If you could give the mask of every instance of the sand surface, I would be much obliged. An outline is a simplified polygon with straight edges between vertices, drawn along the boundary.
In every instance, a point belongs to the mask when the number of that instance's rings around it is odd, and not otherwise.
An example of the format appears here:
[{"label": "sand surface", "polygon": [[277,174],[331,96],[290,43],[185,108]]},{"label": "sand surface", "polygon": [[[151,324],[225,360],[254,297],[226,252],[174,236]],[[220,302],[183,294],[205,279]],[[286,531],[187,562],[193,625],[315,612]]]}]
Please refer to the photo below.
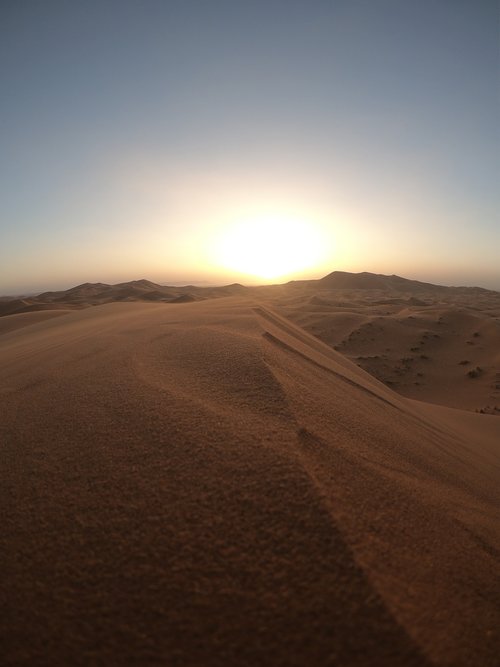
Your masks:
[{"label": "sand surface", "polygon": [[[0,328],[1,558],[0,631],[3,665],[128,665],[237,666],[410,665],[497,666],[500,650],[499,417],[428,404],[402,396],[304,329],[318,325],[317,311],[305,312],[304,301],[319,295],[266,293],[182,303],[110,303]],[[355,351],[341,340],[367,323],[388,328],[398,321],[418,338],[439,327],[439,311],[405,304],[390,317],[350,305],[337,320],[343,335],[327,342]],[[458,307],[458,315],[485,345],[497,335],[495,306],[472,324]],[[409,325],[404,307],[419,321]]]},{"label": "sand surface", "polygon": [[16,298],[0,297],[0,332],[23,326],[76,309],[117,302],[186,303],[237,295],[263,302],[327,344],[397,392],[409,398],[487,414],[500,415],[500,292],[472,287],[445,287],[394,276],[379,275],[365,272],[357,274],[336,271],[318,280],[292,281],[283,285],[246,287],[236,283],[220,287],[164,286],[144,279],[111,285],[103,283],[85,283],[66,290]]},{"label": "sand surface", "polygon": [[[408,281],[381,289],[378,282],[365,289],[337,288],[320,280],[258,289],[257,295],[275,309],[326,343],[402,395],[420,400],[462,409],[500,415],[500,293],[476,288],[447,288]],[[383,278],[370,274],[361,275]]]}]

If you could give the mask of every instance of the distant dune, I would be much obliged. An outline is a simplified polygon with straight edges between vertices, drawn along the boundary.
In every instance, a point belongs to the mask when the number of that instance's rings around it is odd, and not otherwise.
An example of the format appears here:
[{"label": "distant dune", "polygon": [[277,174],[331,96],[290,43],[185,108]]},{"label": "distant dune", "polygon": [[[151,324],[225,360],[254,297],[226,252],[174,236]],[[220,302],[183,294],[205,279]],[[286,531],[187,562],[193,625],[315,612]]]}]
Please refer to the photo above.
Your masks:
[{"label": "distant dune", "polygon": [[38,310],[60,308],[75,309],[121,301],[131,301],[168,302],[179,303],[208,298],[214,298],[245,293],[247,288],[237,283],[219,287],[199,287],[192,285],[182,287],[164,286],[142,279],[113,285],[102,283],[85,283],[66,290],[60,291],[45,292],[38,295],[22,298],[15,298],[1,297],[0,302],[0,316],[10,315]]},{"label": "distant dune", "polygon": [[340,289],[382,289],[396,291],[418,291],[431,289],[435,291],[439,291],[446,288],[431,284],[413,280],[409,280],[395,275],[389,276],[364,272],[356,274],[338,271],[335,271],[323,278],[319,281],[322,285],[326,285],[331,288]]},{"label": "distant dune", "polygon": [[295,282],[284,286],[272,286],[259,289],[259,297],[271,306],[398,392],[408,397],[463,409],[500,415],[500,293],[475,287],[443,287],[393,276],[335,272],[320,280]]},{"label": "distant dune", "polygon": [[[476,361],[495,344],[499,323],[498,298],[490,295],[472,305],[437,304],[426,294],[420,303],[369,304],[359,291],[302,293],[281,286],[252,290],[238,289],[243,295],[185,303],[120,302],[64,312],[45,311],[8,315],[0,320],[0,381],[2,611],[0,633],[3,665],[108,665],[271,666],[384,665],[497,666],[500,650],[499,417],[430,405],[403,397],[348,359],[387,339],[386,347],[418,347],[408,374],[423,368],[422,382],[456,354],[456,368],[464,375],[470,367],[458,363],[464,355],[488,377],[493,361]],[[74,289],[74,298],[105,299],[109,286],[83,286]],[[159,285],[125,284],[111,289],[166,293]],[[434,334],[440,331],[455,344],[446,347]],[[483,374],[463,382],[482,383]]]}]

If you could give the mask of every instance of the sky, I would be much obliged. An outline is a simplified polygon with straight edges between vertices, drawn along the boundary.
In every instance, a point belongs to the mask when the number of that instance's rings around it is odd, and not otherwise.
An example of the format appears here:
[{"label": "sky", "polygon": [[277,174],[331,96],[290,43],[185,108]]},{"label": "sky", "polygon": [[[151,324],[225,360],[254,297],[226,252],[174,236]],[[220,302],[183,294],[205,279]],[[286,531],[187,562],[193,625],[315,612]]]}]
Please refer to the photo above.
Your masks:
[{"label": "sky", "polygon": [[69,287],[82,282],[116,282],[141,278],[168,283],[282,282],[291,278],[316,278],[335,270],[397,274],[444,284],[479,285],[500,290],[499,141],[499,3],[488,0],[261,0],[242,2],[219,0],[115,0],[57,1],[1,0],[0,15],[0,294],[17,294]]}]

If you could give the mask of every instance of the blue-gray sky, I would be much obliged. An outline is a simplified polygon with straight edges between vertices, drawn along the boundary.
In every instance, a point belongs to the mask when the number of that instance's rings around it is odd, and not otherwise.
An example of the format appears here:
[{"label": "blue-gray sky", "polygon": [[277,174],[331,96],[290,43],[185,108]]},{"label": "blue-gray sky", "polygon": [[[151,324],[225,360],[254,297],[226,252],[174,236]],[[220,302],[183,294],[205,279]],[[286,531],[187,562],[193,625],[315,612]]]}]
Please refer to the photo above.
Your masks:
[{"label": "blue-gray sky", "polygon": [[[69,286],[84,281],[115,281],[146,277],[160,282],[254,280],[274,277],[269,265],[276,256],[276,276],[319,276],[335,269],[392,273],[450,284],[478,284],[500,289],[500,240],[498,158],[498,3],[488,0],[304,0],[233,2],[131,0],[76,2],[5,0],[0,4],[0,294]],[[295,255],[304,246],[304,263]]]}]

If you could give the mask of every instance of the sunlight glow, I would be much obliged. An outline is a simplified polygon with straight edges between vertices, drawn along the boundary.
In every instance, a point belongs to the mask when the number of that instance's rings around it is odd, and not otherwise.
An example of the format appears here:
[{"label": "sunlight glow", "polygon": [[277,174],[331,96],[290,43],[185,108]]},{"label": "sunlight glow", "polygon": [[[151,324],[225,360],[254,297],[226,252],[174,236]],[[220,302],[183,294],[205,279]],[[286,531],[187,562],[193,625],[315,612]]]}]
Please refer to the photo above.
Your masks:
[{"label": "sunlight glow", "polygon": [[296,220],[274,216],[262,217],[241,220],[227,226],[222,232],[215,245],[215,261],[221,267],[261,279],[270,280],[284,277],[314,266],[319,260],[322,253],[322,244],[318,230],[312,225],[300,220]]}]

